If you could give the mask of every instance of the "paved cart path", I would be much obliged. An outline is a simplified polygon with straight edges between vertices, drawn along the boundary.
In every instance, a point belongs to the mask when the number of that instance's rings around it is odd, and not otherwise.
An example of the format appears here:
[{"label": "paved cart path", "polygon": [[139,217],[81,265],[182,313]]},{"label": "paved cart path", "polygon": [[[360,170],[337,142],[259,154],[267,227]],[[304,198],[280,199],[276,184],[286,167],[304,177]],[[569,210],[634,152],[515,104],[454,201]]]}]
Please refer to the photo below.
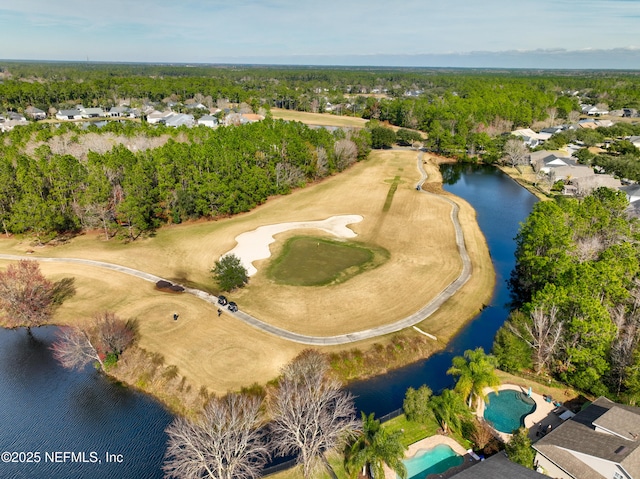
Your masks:
[{"label": "paved cart path", "polygon": [[[455,202],[445,196],[439,195],[425,191],[420,188],[428,176],[423,167],[423,153],[419,152],[417,160],[417,168],[421,175],[421,179],[416,183],[416,190],[423,194],[437,197],[451,204],[451,220],[454,226],[457,247],[463,264],[461,274],[427,304],[411,315],[389,324],[351,333],[333,336],[311,336],[295,333],[266,323],[242,311],[232,312],[228,310],[225,312],[253,327],[287,340],[309,345],[341,345],[373,338],[395,332],[416,325],[432,314],[458,291],[470,279],[472,271],[471,262],[466,249],[462,229],[458,219],[459,207]],[[130,275],[154,283],[166,279],[135,269],[115,264],[79,258],[60,258],[25,256],[0,254],[0,259],[11,260],[18,260],[25,259],[43,262],[54,262],[85,265],[107,269]],[[191,294],[205,301],[217,306],[217,297],[197,289],[184,287],[186,293]]]}]

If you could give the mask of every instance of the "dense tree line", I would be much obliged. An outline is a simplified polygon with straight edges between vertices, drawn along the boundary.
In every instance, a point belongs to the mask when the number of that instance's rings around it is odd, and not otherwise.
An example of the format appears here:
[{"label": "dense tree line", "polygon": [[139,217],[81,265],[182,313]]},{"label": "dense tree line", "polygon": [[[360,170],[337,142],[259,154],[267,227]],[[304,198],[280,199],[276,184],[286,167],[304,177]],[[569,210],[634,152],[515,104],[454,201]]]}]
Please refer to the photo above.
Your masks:
[{"label": "dense tree line", "polygon": [[[312,129],[300,123],[267,120],[253,124],[212,130],[203,127],[180,130],[187,141],[168,140],[163,146],[134,153],[122,144],[103,154],[89,151],[85,160],[69,155],[52,154],[46,144],[38,148],[32,157],[17,146],[30,138],[29,130],[14,129],[0,156],[0,182],[3,194],[0,200],[0,220],[6,233],[31,233],[42,238],[58,233],[101,227],[108,238],[119,232],[132,239],[167,222],[177,223],[192,218],[224,216],[246,211],[262,203],[271,195],[284,194],[305,183],[344,169],[368,154],[370,140],[366,131],[357,132],[339,131],[331,133],[325,129]],[[46,128],[35,133],[48,132]],[[122,128],[137,128],[130,125]]]},{"label": "dense tree line", "polygon": [[3,71],[0,93],[4,108],[21,111],[31,104],[46,110],[50,107],[60,108],[80,102],[88,106],[112,106],[120,102],[139,105],[144,101],[158,102],[168,98],[178,101],[209,98],[211,102],[220,101],[249,104],[253,109],[276,107],[309,112],[323,112],[328,102],[333,104],[333,113],[357,116],[389,123],[407,129],[418,129],[428,133],[427,147],[436,152],[462,158],[482,157],[483,161],[493,162],[499,160],[503,141],[500,135],[515,128],[531,126],[536,121],[568,119],[579,112],[579,98],[573,93],[579,90],[582,101],[593,104],[604,103],[611,109],[626,107],[640,109],[640,79],[635,72],[562,72],[468,70],[413,68],[347,68],[207,66],[85,64],[81,63],[44,64],[4,62],[0,67]]},{"label": "dense tree line", "polygon": [[581,390],[634,403],[640,399],[640,280],[640,252],[638,248],[638,221],[628,219],[624,211],[628,204],[624,193],[602,188],[582,200],[562,199],[538,203],[516,237],[516,265],[510,283],[517,308],[497,334],[494,350],[502,368],[508,371],[532,369],[538,374],[550,374]]}]

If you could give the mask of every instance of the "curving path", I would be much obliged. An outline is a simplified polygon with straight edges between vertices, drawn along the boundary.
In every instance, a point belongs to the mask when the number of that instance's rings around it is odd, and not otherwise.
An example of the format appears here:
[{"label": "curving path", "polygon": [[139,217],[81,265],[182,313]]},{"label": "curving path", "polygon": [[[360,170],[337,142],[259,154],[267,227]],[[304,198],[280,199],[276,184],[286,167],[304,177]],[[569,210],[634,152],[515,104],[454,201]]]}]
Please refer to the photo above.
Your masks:
[{"label": "curving path", "polygon": [[[472,266],[464,242],[464,236],[458,218],[459,207],[455,202],[443,196],[427,192],[420,189],[420,193],[437,197],[446,201],[451,204],[451,219],[454,226],[457,246],[463,265],[460,275],[425,306],[413,314],[393,323],[347,334],[323,337],[298,334],[269,324],[241,311],[227,313],[251,326],[284,339],[303,344],[320,346],[325,345],[341,345],[373,338],[395,332],[416,325],[432,314],[465,284],[471,276]],[[29,259],[44,262],[55,262],[88,265],[112,270],[133,276],[154,283],[165,279],[142,271],[115,264],[85,259],[73,258],[53,258],[24,256],[0,254],[0,259],[13,260]],[[217,306],[217,297],[200,290],[184,287],[186,292]],[[419,152],[417,160],[417,167],[422,177],[415,186],[417,190],[427,178],[422,161],[423,153]]]}]

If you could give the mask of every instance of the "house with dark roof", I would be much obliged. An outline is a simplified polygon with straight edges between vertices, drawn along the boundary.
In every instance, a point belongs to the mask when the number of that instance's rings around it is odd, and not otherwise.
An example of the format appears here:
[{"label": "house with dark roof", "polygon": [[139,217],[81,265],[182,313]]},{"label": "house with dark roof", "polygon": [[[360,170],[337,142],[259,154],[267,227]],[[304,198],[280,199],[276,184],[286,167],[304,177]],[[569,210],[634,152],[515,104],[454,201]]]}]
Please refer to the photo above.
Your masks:
[{"label": "house with dark roof", "polygon": [[552,169],[562,167],[571,167],[578,166],[576,159],[569,157],[561,157],[547,150],[539,150],[541,151],[532,152],[529,156],[530,163],[535,171],[541,171],[548,174]]},{"label": "house with dark roof", "polygon": [[450,477],[450,479],[495,479],[499,478],[518,479],[544,479],[546,476],[513,462],[509,460],[504,452],[500,452],[478,463]]},{"label": "house with dark roof", "polygon": [[56,118],[59,120],[74,120],[81,119],[82,117],[82,113],[80,110],[76,109],[70,109],[68,110],[61,110],[56,113]]},{"label": "house with dark roof", "polygon": [[560,425],[533,445],[537,453],[535,459],[537,466],[542,468],[546,475],[554,478],[571,479],[640,479],[640,408],[615,403],[601,396],[580,412]]}]

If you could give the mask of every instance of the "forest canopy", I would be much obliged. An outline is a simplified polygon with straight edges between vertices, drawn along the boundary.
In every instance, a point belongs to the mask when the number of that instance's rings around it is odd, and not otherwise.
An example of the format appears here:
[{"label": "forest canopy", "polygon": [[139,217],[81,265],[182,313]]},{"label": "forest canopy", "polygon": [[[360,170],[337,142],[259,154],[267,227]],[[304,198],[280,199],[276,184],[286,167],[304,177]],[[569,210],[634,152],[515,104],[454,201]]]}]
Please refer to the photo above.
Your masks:
[{"label": "forest canopy", "polygon": [[130,124],[125,127],[116,125],[110,128],[133,141],[136,135],[168,135],[168,140],[160,146],[133,152],[122,143],[103,153],[91,150],[80,156],[52,152],[51,143],[42,142],[31,155],[26,153],[25,145],[37,139],[53,139],[71,144],[81,142],[81,136],[92,134],[71,123],[59,128],[44,123],[11,130],[8,141],[0,146],[0,220],[6,233],[32,233],[42,240],[59,233],[101,228],[108,237],[118,233],[133,239],[168,222],[178,223],[192,218],[225,216],[247,211],[262,203],[271,195],[286,194],[295,188],[343,169],[368,155],[369,141],[365,131],[313,129],[296,122],[267,120],[248,125],[224,127],[214,130],[204,127],[175,130],[169,128]]},{"label": "forest canopy", "polygon": [[561,199],[538,203],[517,235],[516,266],[510,282],[516,308],[497,335],[493,350],[503,369],[514,372],[531,368],[536,374],[553,376],[578,389],[597,395],[605,395],[632,403],[640,401],[640,282],[640,259],[638,222],[627,218],[625,211],[628,203],[624,193],[603,188],[582,199]]}]

